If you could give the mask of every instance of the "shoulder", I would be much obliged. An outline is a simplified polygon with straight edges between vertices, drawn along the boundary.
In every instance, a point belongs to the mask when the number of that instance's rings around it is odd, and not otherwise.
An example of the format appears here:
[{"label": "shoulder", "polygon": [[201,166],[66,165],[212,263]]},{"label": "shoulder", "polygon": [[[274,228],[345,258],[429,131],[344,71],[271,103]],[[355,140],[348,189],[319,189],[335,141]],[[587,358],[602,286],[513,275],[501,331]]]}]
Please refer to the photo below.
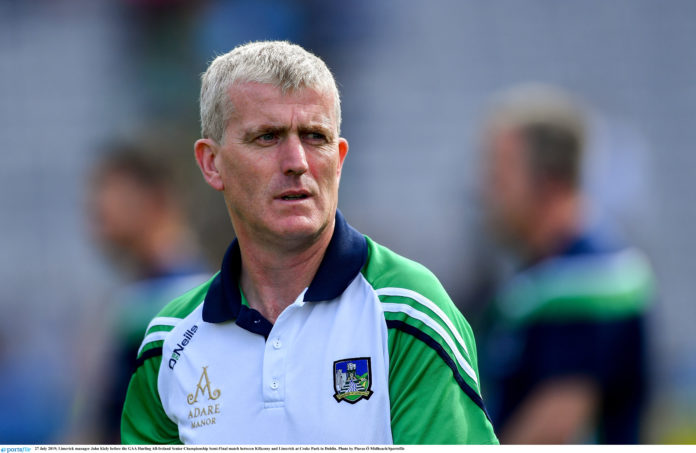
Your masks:
[{"label": "shoulder", "polygon": [[[440,282],[434,274],[424,266],[412,260],[405,258],[367,238],[368,250],[368,257],[362,273],[379,298],[388,321],[395,317],[388,313],[400,313],[408,316],[408,320],[417,327],[424,325],[435,331],[457,337],[470,334],[470,328],[462,314],[456,307]],[[419,322],[415,323],[416,318]]]},{"label": "shoulder", "polygon": [[400,304],[402,310],[409,312],[412,316],[433,318],[449,329],[470,331],[470,327],[461,313],[456,307],[440,282],[432,272],[421,264],[401,256],[366,237],[368,248],[368,257],[362,271],[364,277],[374,290],[382,303],[385,311],[397,309],[393,304]]},{"label": "shoulder", "polygon": [[461,312],[457,309],[437,277],[423,265],[403,257],[367,237],[368,251],[368,258],[363,270],[363,275],[374,290],[380,301],[389,330],[392,353],[406,353],[411,340],[405,340],[403,334],[426,344],[455,368],[477,389],[478,385],[476,350],[475,342],[471,328]]},{"label": "shoulder", "polygon": [[437,278],[431,271],[421,264],[401,256],[387,248],[366,237],[368,252],[367,261],[362,270],[362,274],[375,290],[379,292],[389,292],[393,289],[399,289],[420,294],[426,297],[432,298],[441,303],[450,298]]},{"label": "shoulder", "polygon": [[175,298],[170,302],[158,313],[157,317],[173,317],[182,319],[190,314],[203,301],[213,280],[217,275],[217,273],[207,281],[187,291],[181,295]]},{"label": "shoulder", "polygon": [[503,287],[497,298],[497,307],[502,318],[513,324],[523,324],[535,321],[605,321],[623,319],[643,314],[654,297],[655,287],[654,275],[647,256],[636,248],[624,248],[619,250],[558,256],[544,261],[519,273]]},{"label": "shoulder", "polygon": [[184,293],[167,304],[151,321],[146,329],[145,336],[138,352],[138,359],[143,360],[148,355],[156,354],[161,348],[164,341],[172,330],[184,319],[193,313],[204,301],[209,288],[215,276],[214,276],[206,282]]}]

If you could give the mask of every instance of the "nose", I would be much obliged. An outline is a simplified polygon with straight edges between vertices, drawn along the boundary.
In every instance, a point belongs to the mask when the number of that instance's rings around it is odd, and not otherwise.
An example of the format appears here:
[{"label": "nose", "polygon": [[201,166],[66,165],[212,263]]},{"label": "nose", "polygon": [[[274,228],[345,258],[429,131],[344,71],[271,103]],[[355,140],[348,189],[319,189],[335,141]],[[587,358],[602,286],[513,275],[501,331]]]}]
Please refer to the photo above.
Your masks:
[{"label": "nose", "polygon": [[297,135],[290,134],[285,141],[280,151],[281,155],[280,159],[281,169],[284,174],[289,176],[296,175],[300,175],[304,173],[308,170],[307,156],[301,140]]}]

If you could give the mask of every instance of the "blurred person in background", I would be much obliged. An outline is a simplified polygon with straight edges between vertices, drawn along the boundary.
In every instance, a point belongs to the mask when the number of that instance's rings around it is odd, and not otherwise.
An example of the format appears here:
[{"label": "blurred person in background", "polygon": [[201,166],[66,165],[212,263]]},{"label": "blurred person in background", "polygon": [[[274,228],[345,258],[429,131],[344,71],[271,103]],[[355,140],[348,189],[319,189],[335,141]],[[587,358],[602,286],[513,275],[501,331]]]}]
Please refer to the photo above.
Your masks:
[{"label": "blurred person in background", "polygon": [[113,348],[113,356],[104,375],[106,380],[100,424],[103,442],[120,443],[120,421],[122,407],[131,373],[135,367],[138,347],[150,319],[172,298],[194,287],[209,278],[194,232],[189,224],[181,197],[177,190],[173,171],[163,160],[163,156],[139,147],[116,143],[108,149],[93,171],[89,204],[90,222],[92,233],[110,259],[129,282],[117,291],[108,308],[113,336],[106,347]]},{"label": "blurred person in background", "polygon": [[554,88],[537,85],[518,87],[500,96],[494,104],[484,131],[486,208],[497,238],[517,259],[520,265],[515,275],[500,288],[488,314],[486,333],[481,350],[481,365],[490,413],[501,443],[637,443],[640,439],[640,424],[647,388],[645,315],[653,293],[653,278],[650,265],[642,252],[625,244],[606,228],[588,224],[586,199],[581,185],[586,123],[582,109],[570,96]]}]

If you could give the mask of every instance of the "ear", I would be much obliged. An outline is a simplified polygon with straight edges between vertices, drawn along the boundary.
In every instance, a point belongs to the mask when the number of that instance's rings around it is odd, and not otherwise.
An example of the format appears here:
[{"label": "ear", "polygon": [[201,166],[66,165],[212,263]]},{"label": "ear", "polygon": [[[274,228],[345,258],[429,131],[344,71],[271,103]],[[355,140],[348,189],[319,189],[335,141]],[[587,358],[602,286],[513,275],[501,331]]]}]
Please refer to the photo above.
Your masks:
[{"label": "ear", "polygon": [[340,137],[338,143],[339,159],[337,173],[338,179],[340,180],[342,169],[343,164],[349,149],[348,141],[344,138]]},{"label": "ear", "polygon": [[215,162],[219,147],[215,141],[210,139],[200,139],[195,142],[194,149],[196,160],[206,182],[216,190],[221,191],[224,189],[224,184]]}]

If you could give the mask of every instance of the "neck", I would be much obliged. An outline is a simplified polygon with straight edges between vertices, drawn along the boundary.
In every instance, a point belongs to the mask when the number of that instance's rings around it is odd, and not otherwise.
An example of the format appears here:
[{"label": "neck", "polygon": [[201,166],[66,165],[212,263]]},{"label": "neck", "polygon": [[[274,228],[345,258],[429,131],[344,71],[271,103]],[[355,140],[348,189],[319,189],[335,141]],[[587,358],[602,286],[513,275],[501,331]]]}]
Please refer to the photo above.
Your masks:
[{"label": "neck", "polygon": [[293,303],[296,299],[312,281],[321,263],[336,226],[332,223],[322,233],[318,239],[303,249],[290,251],[271,248],[248,241],[239,238],[242,266],[240,280],[243,292],[250,307],[255,309],[273,324],[284,309]]},{"label": "neck", "polygon": [[544,258],[560,252],[567,242],[580,233],[582,227],[583,201],[579,194],[569,193],[549,198],[539,211],[534,223],[530,226],[526,243],[527,254],[534,260]]}]

